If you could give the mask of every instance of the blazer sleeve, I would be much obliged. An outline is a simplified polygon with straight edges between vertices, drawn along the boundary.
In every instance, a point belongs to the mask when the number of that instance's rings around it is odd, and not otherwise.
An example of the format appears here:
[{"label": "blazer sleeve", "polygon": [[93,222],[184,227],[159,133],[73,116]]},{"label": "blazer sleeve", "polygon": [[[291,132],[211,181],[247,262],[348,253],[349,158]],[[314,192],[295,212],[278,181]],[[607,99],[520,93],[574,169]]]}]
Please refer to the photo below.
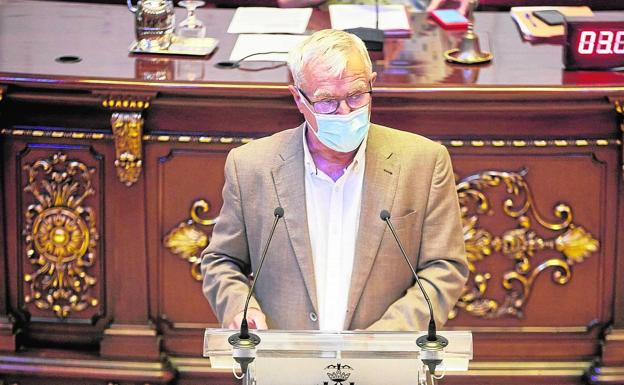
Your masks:
[{"label": "blazer sleeve", "polygon": [[[452,167],[449,154],[444,146],[440,146],[437,155],[423,222],[420,248],[416,270],[425,290],[432,302],[436,324],[441,327],[447,320],[448,315],[456,303],[468,278],[469,272],[464,245],[460,211]],[[428,306],[417,284],[415,284],[407,290],[405,295],[394,302],[387,310],[380,319],[370,326],[369,330],[426,330],[429,319]]]},{"label": "blazer sleeve", "polygon": [[[236,163],[235,158],[236,148],[227,155],[225,167],[225,181],[222,194],[223,198],[223,205],[213,230],[211,239],[208,245],[201,254],[201,270],[203,278],[203,291],[217,317],[223,326],[227,326],[235,316],[243,310],[250,284],[246,273],[251,270],[248,244],[240,195],[240,188],[237,176]],[[253,296],[250,301],[250,307],[261,308]]]}]

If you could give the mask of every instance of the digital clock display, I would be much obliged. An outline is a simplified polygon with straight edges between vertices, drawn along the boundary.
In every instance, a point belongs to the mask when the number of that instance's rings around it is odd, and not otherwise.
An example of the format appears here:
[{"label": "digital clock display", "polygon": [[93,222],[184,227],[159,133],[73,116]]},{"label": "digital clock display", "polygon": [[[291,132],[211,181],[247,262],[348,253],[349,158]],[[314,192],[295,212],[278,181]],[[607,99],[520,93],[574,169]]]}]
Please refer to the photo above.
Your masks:
[{"label": "digital clock display", "polygon": [[564,63],[566,68],[571,70],[580,69],[611,69],[624,67],[624,15],[603,14],[598,16],[588,17],[572,17],[566,18],[566,37],[564,51]]}]

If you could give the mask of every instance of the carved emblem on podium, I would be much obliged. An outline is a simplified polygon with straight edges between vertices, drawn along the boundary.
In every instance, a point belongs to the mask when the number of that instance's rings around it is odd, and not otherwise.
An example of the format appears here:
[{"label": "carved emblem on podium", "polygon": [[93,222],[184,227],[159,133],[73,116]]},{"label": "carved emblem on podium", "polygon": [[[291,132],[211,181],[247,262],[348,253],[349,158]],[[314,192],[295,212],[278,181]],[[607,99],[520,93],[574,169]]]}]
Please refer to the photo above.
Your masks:
[{"label": "carved emblem on podium", "polygon": [[[333,383],[333,385],[341,384],[345,384],[354,385],[354,382],[346,382],[350,376],[353,369],[351,366],[338,363],[335,365],[330,365],[324,368],[328,377]],[[329,382],[324,382],[323,385],[329,385]]]},{"label": "carved emblem on podium", "polygon": [[209,203],[202,199],[193,203],[190,212],[190,219],[180,223],[165,236],[164,244],[170,251],[191,264],[191,274],[194,279],[198,281],[202,280],[200,269],[200,265],[201,261],[199,255],[204,248],[208,245],[209,238],[202,228],[212,226],[216,223],[215,219],[204,218],[200,217],[210,210]]},{"label": "carved emblem on podium", "polygon": [[[455,308],[450,314],[450,318],[455,318],[459,309],[463,309],[472,315],[485,318],[494,318],[509,315],[519,318],[523,316],[523,310],[530,296],[535,281],[548,271],[553,281],[560,285],[566,284],[572,277],[572,265],[581,263],[599,248],[599,242],[581,226],[573,223],[572,209],[568,204],[560,203],[554,207],[553,214],[558,220],[550,223],[538,212],[530,187],[525,179],[526,171],[518,172],[504,172],[488,171],[463,178],[456,186],[460,203],[465,244],[472,281],[467,284]],[[496,235],[480,226],[480,216],[491,215],[494,210],[487,195],[488,190],[505,187],[506,198],[502,206],[503,213],[516,222],[516,227],[505,231],[501,235]],[[502,285],[506,292],[505,297],[501,302],[486,296],[486,292],[493,277],[493,273],[477,271],[477,263],[498,254],[508,258],[513,264],[513,268],[502,275]],[[536,257],[541,251],[551,250],[559,253],[559,257],[547,259],[535,266]],[[543,238],[535,231],[536,226],[557,233],[553,238]]]},{"label": "carved emblem on podium", "polygon": [[88,168],[84,163],[68,160],[66,154],[58,153],[47,159],[39,160],[23,168],[28,174],[28,183],[24,189],[26,197],[30,196],[34,201],[26,208],[24,231],[27,258],[34,269],[24,275],[24,281],[28,283],[29,289],[24,298],[25,304],[33,304],[39,309],[51,309],[58,318],[67,318],[72,311],[81,311],[90,306],[98,306],[98,300],[90,295],[90,288],[96,284],[96,279],[88,274],[88,269],[95,263],[98,238],[95,213],[91,207],[85,205],[84,201],[95,193],[91,182],[94,169]]}]

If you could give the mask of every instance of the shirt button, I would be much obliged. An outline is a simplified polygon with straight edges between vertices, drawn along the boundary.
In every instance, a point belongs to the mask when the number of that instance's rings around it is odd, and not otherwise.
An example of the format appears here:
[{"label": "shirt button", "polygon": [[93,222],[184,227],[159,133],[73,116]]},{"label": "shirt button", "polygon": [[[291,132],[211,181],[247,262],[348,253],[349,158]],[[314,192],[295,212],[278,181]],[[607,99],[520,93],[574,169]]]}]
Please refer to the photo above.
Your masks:
[{"label": "shirt button", "polygon": [[310,312],[309,315],[310,320],[314,322],[316,322],[318,319],[317,314],[313,312]]}]

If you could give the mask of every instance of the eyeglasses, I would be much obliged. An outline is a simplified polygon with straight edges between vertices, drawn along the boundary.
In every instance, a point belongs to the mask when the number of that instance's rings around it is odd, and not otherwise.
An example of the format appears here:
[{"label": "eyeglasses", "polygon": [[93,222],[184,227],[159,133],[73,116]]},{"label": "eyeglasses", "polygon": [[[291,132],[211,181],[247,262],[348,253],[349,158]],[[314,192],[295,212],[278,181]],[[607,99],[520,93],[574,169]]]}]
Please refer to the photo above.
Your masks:
[{"label": "eyeglasses", "polygon": [[347,96],[345,99],[326,99],[313,102],[309,98],[300,88],[297,88],[300,93],[308,102],[313,108],[316,113],[325,114],[332,114],[336,112],[342,100],[344,100],[351,109],[359,109],[369,104],[372,98],[372,89],[368,91]]}]

